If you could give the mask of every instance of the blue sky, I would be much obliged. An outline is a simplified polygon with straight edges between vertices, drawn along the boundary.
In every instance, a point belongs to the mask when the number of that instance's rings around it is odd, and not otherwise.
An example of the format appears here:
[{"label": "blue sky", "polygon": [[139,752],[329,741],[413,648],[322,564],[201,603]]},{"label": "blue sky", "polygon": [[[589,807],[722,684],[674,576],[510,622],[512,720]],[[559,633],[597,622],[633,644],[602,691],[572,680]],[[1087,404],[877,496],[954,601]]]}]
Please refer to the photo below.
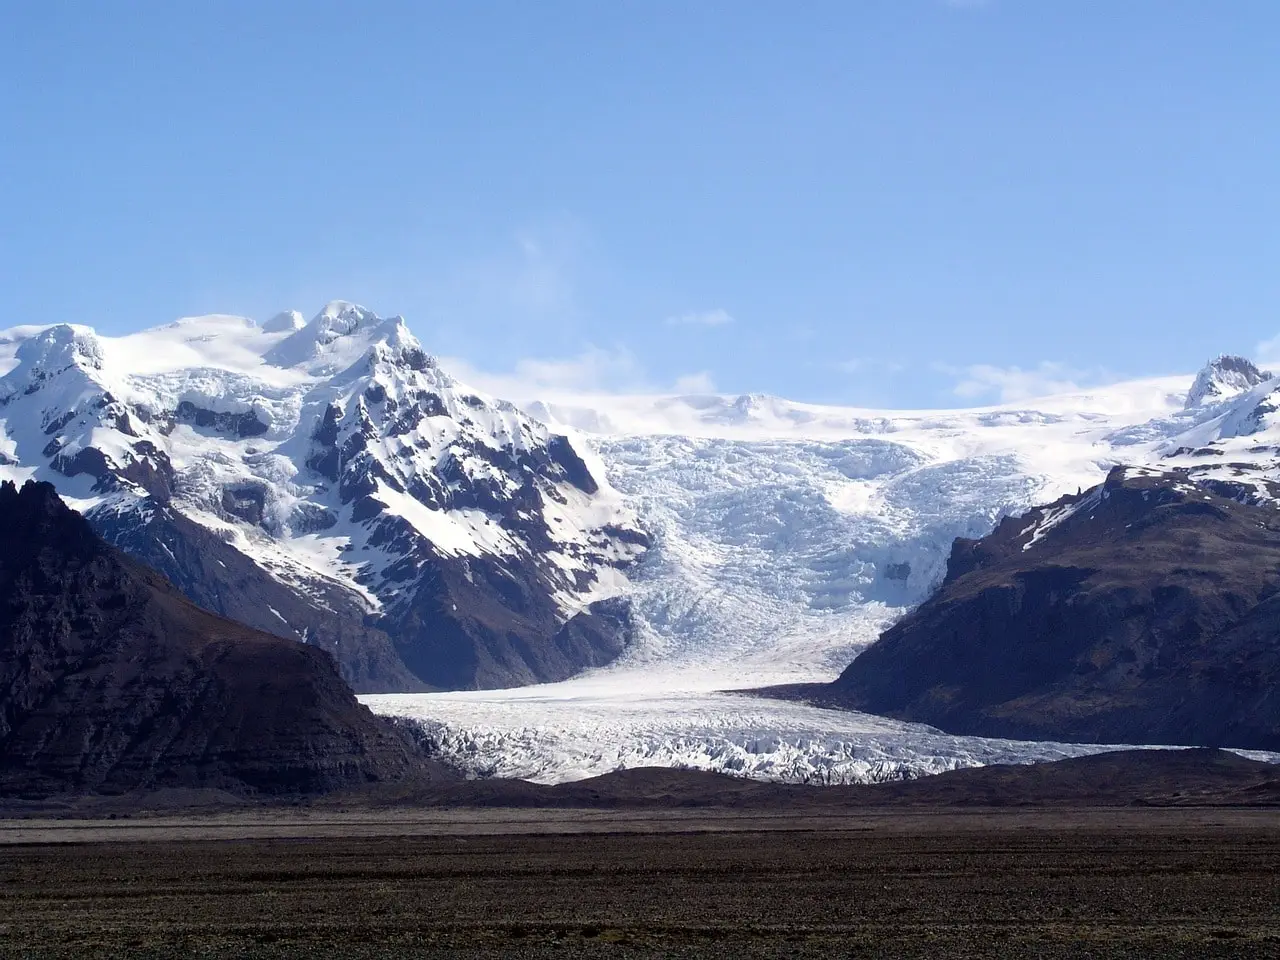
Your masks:
[{"label": "blue sky", "polygon": [[9,0],[0,45],[0,276],[4,323],[78,321],[116,333],[211,311],[265,317],[290,306],[310,314],[335,297],[406,316],[429,349],[487,371],[578,389],[684,388],[767,392],[814,401],[904,406],[965,404],[1130,376],[1190,371],[1215,352],[1252,352],[1280,332],[1280,10],[1275,0],[847,0],[798,4],[651,0],[440,3],[73,3]]}]

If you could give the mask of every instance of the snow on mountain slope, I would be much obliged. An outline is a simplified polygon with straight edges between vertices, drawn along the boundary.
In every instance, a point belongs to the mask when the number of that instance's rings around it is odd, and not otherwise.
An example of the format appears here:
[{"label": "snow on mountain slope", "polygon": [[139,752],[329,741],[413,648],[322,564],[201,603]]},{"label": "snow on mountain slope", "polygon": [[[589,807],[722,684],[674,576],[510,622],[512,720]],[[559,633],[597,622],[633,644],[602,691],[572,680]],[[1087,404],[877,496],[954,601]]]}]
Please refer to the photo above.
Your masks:
[{"label": "snow on mountain slope", "polygon": [[1185,407],[1189,409],[1228,400],[1272,378],[1272,373],[1262,370],[1245,358],[1223,355],[1213,360],[1200,371],[1188,392]]},{"label": "snow on mountain slope", "polygon": [[[482,396],[447,376],[397,318],[383,319],[355,305],[335,301],[308,323],[284,313],[262,328],[244,318],[211,315],[113,339],[83,327],[18,328],[0,336],[12,366],[0,381],[0,475],[48,480],[119,544],[146,549],[137,529],[164,520],[158,539],[179,537],[176,515],[228,545],[276,582],[325,612],[357,624],[374,620],[422,683],[463,687],[558,678],[615,656],[628,629],[624,607],[599,608],[626,587],[625,569],[644,553],[646,538],[588,450],[508,404]],[[315,641],[328,628],[323,615],[294,623],[276,609],[256,611],[257,626]],[[195,590],[195,572],[161,562],[164,572]],[[217,610],[244,619],[246,611]]]},{"label": "snow on mountain slope", "polygon": [[84,327],[18,328],[0,338],[0,476],[49,478],[115,540],[176,580],[199,601],[257,626],[327,644],[371,688],[388,688],[387,657],[428,683],[463,688],[580,676],[515,690],[366,696],[374,710],[422,718],[441,754],[477,773],[498,771],[552,782],[644,763],[697,766],[781,779],[851,779],[985,762],[1057,757],[1100,748],[954,738],[917,726],[733,693],[775,683],[827,680],[939,581],[954,537],[983,535],[1001,518],[1096,483],[1118,462],[1182,470],[1190,482],[1235,484],[1240,496],[1269,497],[1277,466],[1279,381],[1252,383],[1244,361],[1221,357],[1194,381],[1206,386],[1189,405],[1190,377],[1140,381],[1019,404],[970,410],[882,411],[794,403],[769,396],[559,396],[513,404],[490,399],[454,381],[398,321],[337,302],[308,323],[284,313],[261,326],[233,317],[197,318],[128,337],[106,338]]},{"label": "snow on mountain slope", "polygon": [[953,737],[916,725],[751,696],[747,689],[772,684],[831,679],[888,624],[928,595],[940,578],[954,537],[985,535],[998,519],[1101,482],[1116,463],[1185,471],[1189,483],[1232,479],[1245,497],[1267,489],[1280,462],[1280,425],[1272,426],[1278,380],[1187,407],[1187,377],[1135,382],[1023,404],[969,411],[882,412],[810,406],[760,398],[566,398],[527,406],[554,421],[592,430],[614,485],[634,504],[654,543],[631,582],[638,627],[635,645],[615,664],[561,683],[512,691],[366,698],[375,711],[421,717],[437,750],[478,774],[495,772],[551,782],[648,764],[687,766],[790,781],[856,780],[980,763],[1052,759],[1106,748]]}]

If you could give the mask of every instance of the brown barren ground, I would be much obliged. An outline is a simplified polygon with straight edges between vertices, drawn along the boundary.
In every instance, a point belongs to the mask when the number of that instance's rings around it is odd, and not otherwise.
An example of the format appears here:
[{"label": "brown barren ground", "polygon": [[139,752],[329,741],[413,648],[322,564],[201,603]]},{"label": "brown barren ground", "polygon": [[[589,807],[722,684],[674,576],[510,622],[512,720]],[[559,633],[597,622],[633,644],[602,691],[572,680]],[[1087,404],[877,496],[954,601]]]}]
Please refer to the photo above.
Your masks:
[{"label": "brown barren ground", "polygon": [[1280,956],[1280,811],[1133,808],[1049,810],[855,810],[810,815],[706,811],[387,810],[370,812],[281,811],[107,821],[11,821],[0,823],[0,956],[440,957],[827,957],[1189,957]]}]

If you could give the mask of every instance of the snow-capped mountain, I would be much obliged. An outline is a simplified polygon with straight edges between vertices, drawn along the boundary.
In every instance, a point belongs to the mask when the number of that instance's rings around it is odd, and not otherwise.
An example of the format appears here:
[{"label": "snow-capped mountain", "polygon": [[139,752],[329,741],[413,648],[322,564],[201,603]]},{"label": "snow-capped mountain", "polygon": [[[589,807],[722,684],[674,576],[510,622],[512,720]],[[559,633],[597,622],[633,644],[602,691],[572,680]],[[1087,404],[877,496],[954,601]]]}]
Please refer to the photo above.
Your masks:
[{"label": "snow-capped mountain", "polygon": [[[652,549],[630,580],[638,638],[617,663],[566,682],[515,691],[365,698],[376,711],[422,718],[438,751],[473,770],[557,781],[639,765],[689,766],[781,780],[856,780],[898,770],[925,772],[976,763],[1044,759],[1101,748],[947,736],[922,726],[755,697],[742,691],[760,686],[831,680],[884,629],[931,594],[943,577],[954,537],[982,537],[1001,519],[1097,485],[1116,465],[1142,464],[1180,484],[1231,483],[1237,496],[1262,497],[1277,478],[1280,427],[1273,429],[1270,408],[1279,379],[1186,404],[1192,376],[1130,382],[1024,403],[972,410],[882,411],[800,404],[769,397],[558,397],[524,404],[549,421],[591,432],[612,479],[653,537]],[[1220,357],[1195,380],[1222,383],[1221,371],[1243,368],[1247,361]]]},{"label": "snow-capped mountain", "polygon": [[1221,355],[1209,363],[1199,372],[1188,393],[1185,405],[1188,409],[1200,407],[1230,399],[1272,378],[1274,374],[1259,369],[1251,360],[1235,356]]},{"label": "snow-capped mountain", "polygon": [[0,336],[11,357],[0,387],[0,469],[9,479],[48,479],[111,540],[160,569],[199,603],[257,627],[332,648],[351,682],[366,689],[487,686],[558,679],[614,658],[624,646],[630,627],[625,573],[644,552],[648,540],[589,449],[504,402],[483,396],[452,379],[412,336],[401,318],[382,319],[355,305],[335,301],[307,324],[295,313],[282,314],[261,326],[240,317],[206,316],[115,339],[72,325],[16,329]]},{"label": "snow-capped mountain", "polygon": [[[727,692],[775,684],[831,680],[886,627],[928,596],[941,579],[954,538],[984,536],[1000,519],[1098,484],[1115,465],[1135,464],[1262,501],[1280,478],[1280,383],[1238,358],[1218,358],[1198,375],[1137,381],[1030,402],[970,410],[884,411],[797,403],[766,396],[563,396],[497,401],[454,381],[396,319],[335,302],[309,322],[288,312],[259,325],[234,317],[204,317],[114,339],[72,326],[16,328],[0,338],[0,477],[49,479],[111,539],[170,577],[198,603],[251,625],[324,645],[336,653],[348,678],[367,691],[454,687],[460,692],[367,696],[374,710],[422,718],[440,754],[473,770],[557,781],[644,763],[693,766],[779,779],[844,779],[1087,752],[1095,747],[954,738],[917,726]],[[541,682],[539,686],[478,692],[469,688]]]}]

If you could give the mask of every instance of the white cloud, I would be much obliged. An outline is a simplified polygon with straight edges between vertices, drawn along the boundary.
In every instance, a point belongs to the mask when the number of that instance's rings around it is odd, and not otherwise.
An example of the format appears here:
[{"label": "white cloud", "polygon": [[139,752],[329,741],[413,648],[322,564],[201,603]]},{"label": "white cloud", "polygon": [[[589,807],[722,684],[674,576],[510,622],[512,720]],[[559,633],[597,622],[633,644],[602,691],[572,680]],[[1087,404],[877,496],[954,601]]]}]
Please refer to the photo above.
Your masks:
[{"label": "white cloud", "polygon": [[643,375],[633,355],[624,349],[607,350],[589,346],[576,356],[564,358],[527,358],[518,360],[512,370],[503,372],[483,371],[458,358],[442,359],[443,366],[463,381],[495,396],[518,400],[570,393],[610,392],[629,389],[643,381]]},{"label": "white cloud", "polygon": [[715,393],[716,389],[711,374],[707,371],[701,371],[696,373],[684,375],[677,378],[673,385],[673,392],[683,395],[702,395]]},{"label": "white cloud", "polygon": [[663,322],[668,326],[694,326],[715,327],[728,325],[734,322],[734,318],[722,307],[709,310],[701,311],[693,311],[668,317]]},{"label": "white cloud", "polygon": [[951,391],[956,395],[969,400],[994,399],[1001,403],[1017,402],[1029,399],[1076,391],[1087,385],[1096,384],[1109,378],[1102,370],[1080,370],[1058,362],[1044,361],[1027,370],[1017,366],[1002,367],[986,364],[980,364],[958,367],[937,363],[934,368],[957,379]]},{"label": "white cloud", "polygon": [[638,360],[625,348],[606,349],[590,346],[575,356],[564,358],[527,358],[518,360],[512,370],[501,372],[483,371],[458,358],[441,358],[442,365],[460,380],[493,396],[518,402],[533,400],[559,400],[583,395],[663,393],[698,394],[715,392],[710,373],[703,371],[682,375],[667,383],[655,382],[647,375]]},{"label": "white cloud", "polygon": [[1255,360],[1261,367],[1273,369],[1280,367],[1280,334],[1269,339],[1259,342],[1255,349]]}]

